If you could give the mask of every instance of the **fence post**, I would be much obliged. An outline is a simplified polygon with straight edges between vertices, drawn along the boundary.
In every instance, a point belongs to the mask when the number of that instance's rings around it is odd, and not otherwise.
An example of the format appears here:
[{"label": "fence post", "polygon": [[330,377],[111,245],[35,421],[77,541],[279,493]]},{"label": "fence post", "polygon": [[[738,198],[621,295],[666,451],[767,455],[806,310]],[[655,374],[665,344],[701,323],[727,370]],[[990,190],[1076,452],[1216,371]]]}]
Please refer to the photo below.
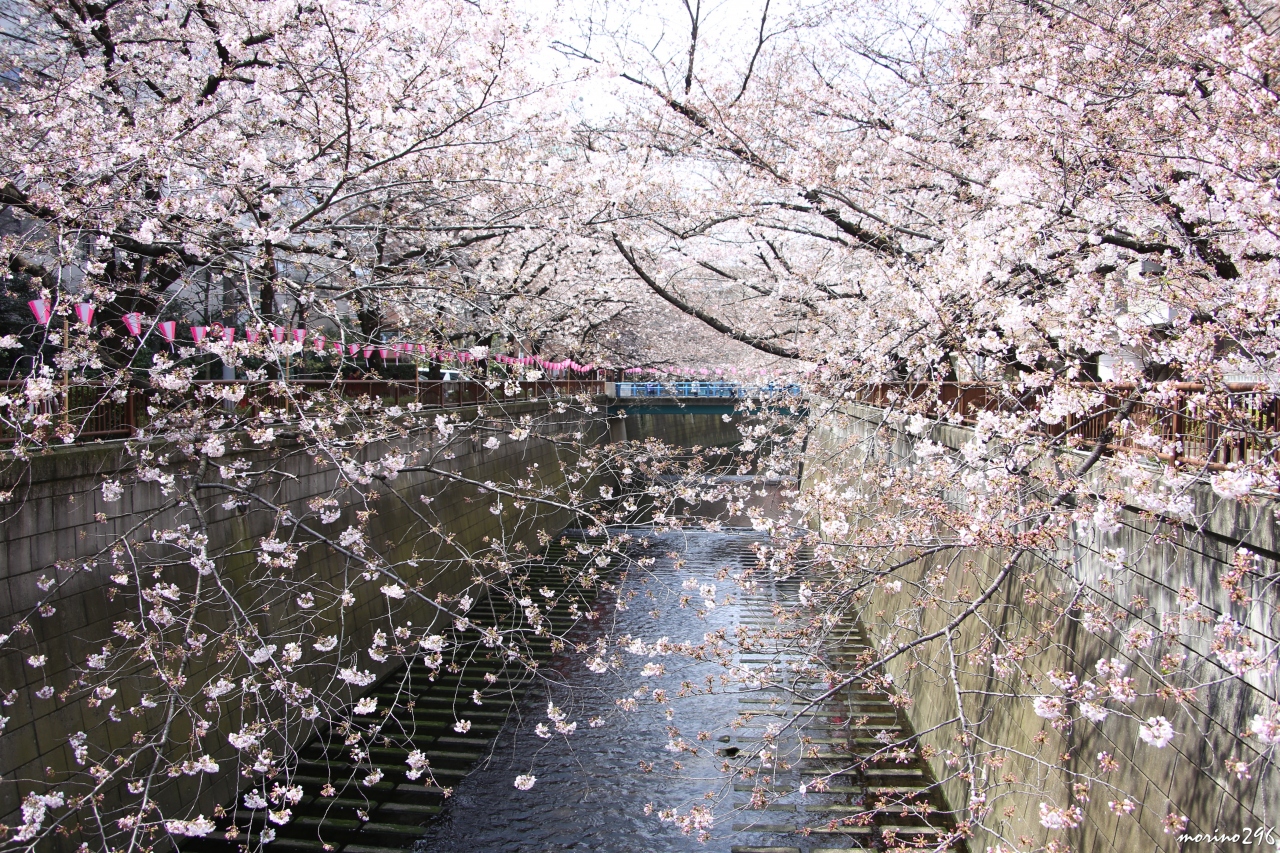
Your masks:
[{"label": "fence post", "polygon": [[1220,433],[1220,427],[1212,418],[1211,412],[1205,421],[1206,451],[1206,457],[1205,461],[1210,463],[1220,461],[1221,449],[1218,445]]},{"label": "fence post", "polygon": [[1182,390],[1178,390],[1175,395],[1171,426],[1172,430],[1171,442],[1172,446],[1172,462],[1175,468],[1184,448],[1182,436],[1183,430],[1183,409],[1185,405],[1185,395]]}]

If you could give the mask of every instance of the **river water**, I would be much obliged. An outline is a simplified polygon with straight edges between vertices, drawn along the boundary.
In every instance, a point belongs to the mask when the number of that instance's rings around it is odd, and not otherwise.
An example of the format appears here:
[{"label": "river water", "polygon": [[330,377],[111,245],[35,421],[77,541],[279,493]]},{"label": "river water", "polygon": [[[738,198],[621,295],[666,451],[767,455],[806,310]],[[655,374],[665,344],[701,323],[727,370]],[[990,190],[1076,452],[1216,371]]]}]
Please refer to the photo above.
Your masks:
[{"label": "river water", "polygon": [[[457,787],[441,818],[414,847],[416,853],[591,851],[627,853],[646,851],[727,851],[734,845],[767,843],[769,839],[732,831],[731,794],[720,768],[740,702],[734,687],[719,686],[720,667],[714,663],[691,661],[681,655],[628,654],[614,646],[609,649],[627,662],[624,672],[592,673],[582,655],[558,656],[505,723],[488,756]],[[749,545],[761,537],[747,532],[686,531],[652,536],[648,554],[657,561],[644,572],[634,569],[622,587],[597,602],[598,621],[576,639],[590,642],[603,633],[631,636],[652,643],[663,637],[676,642],[702,643],[704,634],[723,628],[731,635],[744,606],[723,601],[737,592],[725,573],[736,573],[754,561]],[[705,842],[658,818],[658,810],[676,808],[684,815],[696,803],[714,807],[718,818]],[[578,726],[570,736],[537,737],[537,724],[549,726],[548,701]],[[716,583],[718,606],[705,610],[702,593],[685,585]],[[698,752],[672,752],[670,727]],[[645,664],[661,664],[667,670],[661,676],[636,677]],[[513,783],[519,775],[534,775],[537,781],[530,790],[518,790]],[[699,685],[701,695],[678,696],[683,681]],[[618,705],[630,697],[637,703],[634,712]],[[656,690],[665,690],[664,702],[655,701]],[[591,718],[603,719],[603,725],[591,727]],[[704,693],[708,677],[715,689]],[[681,596],[693,598],[681,608]]]}]

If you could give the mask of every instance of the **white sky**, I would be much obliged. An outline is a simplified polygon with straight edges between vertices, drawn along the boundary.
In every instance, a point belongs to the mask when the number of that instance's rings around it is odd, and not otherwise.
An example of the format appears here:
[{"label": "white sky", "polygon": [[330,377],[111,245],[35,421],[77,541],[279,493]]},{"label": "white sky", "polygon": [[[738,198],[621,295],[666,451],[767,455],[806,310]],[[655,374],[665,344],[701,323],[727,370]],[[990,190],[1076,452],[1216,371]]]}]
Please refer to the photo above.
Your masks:
[{"label": "white sky", "polygon": [[[539,18],[547,27],[547,43],[542,68],[548,81],[558,71],[577,71],[589,62],[567,58],[564,46],[587,53],[615,72],[642,70],[656,78],[665,64],[667,77],[653,82],[679,88],[685,67],[690,33],[690,14],[681,0],[512,0],[518,8]],[[701,75],[739,78],[746,69],[760,30],[762,12],[769,7],[765,33],[777,32],[785,20],[820,19],[832,6],[831,0],[701,0],[697,69]],[[868,10],[863,18],[845,16],[819,30],[793,32],[791,37],[818,39],[835,35],[836,28],[859,29],[869,26],[874,16],[916,14],[940,30],[957,28],[962,19],[956,0],[889,0],[880,4],[873,1],[854,7]],[[620,103],[608,93],[614,84],[596,80],[577,85],[581,115],[590,120],[604,119],[622,109]],[[866,74],[874,77],[886,73],[867,64]]]}]

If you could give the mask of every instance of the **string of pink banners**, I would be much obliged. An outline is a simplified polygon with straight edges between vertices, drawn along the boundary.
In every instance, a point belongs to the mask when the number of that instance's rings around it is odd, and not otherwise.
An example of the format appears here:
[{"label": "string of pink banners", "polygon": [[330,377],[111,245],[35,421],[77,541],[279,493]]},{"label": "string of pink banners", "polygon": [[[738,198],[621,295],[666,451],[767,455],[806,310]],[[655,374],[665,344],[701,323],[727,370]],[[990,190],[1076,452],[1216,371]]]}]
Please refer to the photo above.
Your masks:
[{"label": "string of pink banners", "polygon": [[[393,342],[382,346],[354,343],[328,342],[323,334],[311,333],[312,347],[317,354],[324,353],[330,344],[334,352],[355,357],[359,353],[368,360],[376,351],[383,360],[399,360],[402,355],[425,355],[438,362],[469,362],[479,360],[474,353],[466,351],[446,351],[431,349],[425,343]],[[504,364],[536,365],[546,370],[584,373],[598,369],[596,364],[580,364],[570,359],[554,362],[531,356],[517,358],[499,354],[493,359]],[[265,329],[244,328],[245,339],[251,344],[256,344],[267,334],[274,343],[283,343],[288,339],[300,344],[307,341],[308,330],[304,328],[286,328],[278,325]],[[225,344],[235,343],[237,327],[215,324],[189,326],[191,340],[197,344],[212,341],[220,341]],[[38,323],[48,326],[52,318],[52,305],[48,299],[30,300],[29,306]],[[128,333],[135,338],[142,336],[145,318],[139,311],[123,314],[121,321]],[[175,320],[155,322],[153,330],[172,347],[178,337],[178,325]],[[91,303],[77,303],[74,307],[77,319],[88,327],[92,325],[95,308]]]},{"label": "string of pink banners", "polygon": [[[334,341],[328,342],[323,334],[311,333],[312,347],[317,354],[323,354],[330,345],[334,353],[354,357],[360,353],[368,361],[376,351],[383,361],[397,361],[403,356],[420,355],[441,363],[455,362],[462,363],[480,360],[473,352],[431,349],[424,343],[392,342],[382,346]],[[585,373],[600,369],[617,369],[608,365],[580,364],[571,359],[552,361],[534,355],[518,356],[495,354],[490,358],[501,364],[534,367],[550,372],[566,372]],[[700,377],[749,376],[753,371],[743,370],[740,375],[737,368],[653,368],[629,367],[621,372],[632,377],[647,373],[653,376],[696,378]],[[268,329],[244,329],[244,337],[252,345],[269,336],[274,343],[283,343],[288,339],[299,344],[305,343],[309,333],[307,329],[272,326]],[[233,344],[238,331],[236,327],[215,323],[188,327],[192,341],[197,344],[212,341]],[[28,304],[38,324],[48,326],[52,318],[53,305],[48,299],[30,300]],[[179,334],[177,320],[156,321],[152,328],[172,348]],[[137,338],[142,336],[146,318],[139,311],[123,314],[121,321],[130,335]],[[92,303],[76,303],[74,309],[77,319],[86,326],[92,326],[95,308]],[[787,371],[759,369],[758,376],[783,375]]]}]

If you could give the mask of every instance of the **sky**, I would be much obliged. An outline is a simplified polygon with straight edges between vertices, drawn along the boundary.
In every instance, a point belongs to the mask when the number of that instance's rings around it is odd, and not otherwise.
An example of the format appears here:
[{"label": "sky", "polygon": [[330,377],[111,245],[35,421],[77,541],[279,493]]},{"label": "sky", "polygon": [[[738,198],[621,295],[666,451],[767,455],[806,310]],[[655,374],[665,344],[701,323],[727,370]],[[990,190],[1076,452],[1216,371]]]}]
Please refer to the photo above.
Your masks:
[{"label": "sky", "polygon": [[[532,73],[548,81],[571,78],[586,68],[595,70],[592,79],[574,83],[577,109],[588,122],[604,120],[622,111],[622,103],[613,93],[619,85],[632,86],[615,78],[618,73],[643,70],[649,80],[677,91],[681,87],[690,39],[690,7],[699,14],[700,30],[696,64],[700,76],[740,78],[747,68],[760,35],[765,11],[764,32],[773,44],[783,37],[815,42],[855,31],[865,34],[876,18],[913,16],[942,32],[957,30],[962,19],[955,0],[858,0],[835,16],[836,20],[823,22],[842,0],[687,0],[635,0],[512,0],[517,9],[536,18],[544,33],[545,47]],[[873,78],[887,72],[867,64],[863,73]],[[892,48],[893,39],[879,43]],[[796,26],[786,33],[787,22]]]}]

